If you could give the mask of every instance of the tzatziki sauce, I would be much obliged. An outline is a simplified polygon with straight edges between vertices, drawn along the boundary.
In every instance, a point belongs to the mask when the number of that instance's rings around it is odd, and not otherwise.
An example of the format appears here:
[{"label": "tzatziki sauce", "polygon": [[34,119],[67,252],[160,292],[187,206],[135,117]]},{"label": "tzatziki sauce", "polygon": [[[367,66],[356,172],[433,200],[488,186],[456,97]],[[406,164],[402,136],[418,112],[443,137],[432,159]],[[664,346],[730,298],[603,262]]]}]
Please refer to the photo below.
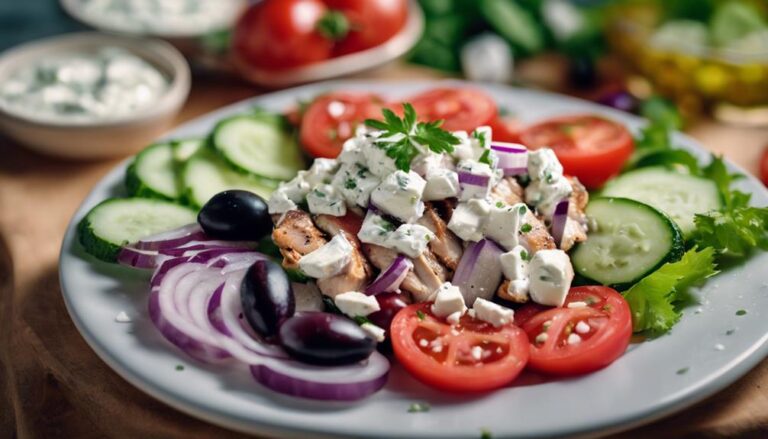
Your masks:
[{"label": "tzatziki sauce", "polygon": [[0,83],[0,106],[7,112],[32,119],[71,122],[115,119],[134,114],[149,108],[159,100],[169,87],[169,79],[157,68],[145,60],[123,49],[116,47],[105,47],[92,51],[65,52],[34,61],[20,66]]}]

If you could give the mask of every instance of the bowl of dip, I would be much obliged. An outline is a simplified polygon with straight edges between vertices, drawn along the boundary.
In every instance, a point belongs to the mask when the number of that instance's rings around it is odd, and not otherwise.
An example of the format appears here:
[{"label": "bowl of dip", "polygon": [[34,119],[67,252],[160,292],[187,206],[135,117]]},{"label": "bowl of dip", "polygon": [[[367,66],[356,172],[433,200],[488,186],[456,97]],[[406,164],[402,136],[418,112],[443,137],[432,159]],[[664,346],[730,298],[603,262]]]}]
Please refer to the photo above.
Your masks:
[{"label": "bowl of dip", "polygon": [[182,54],[171,45],[163,41],[142,39],[93,32],[72,34],[45,39],[18,46],[0,55],[0,130],[33,150],[54,156],[72,158],[107,158],[129,154],[144,146],[170,128],[188,95],[190,87],[190,69]]}]

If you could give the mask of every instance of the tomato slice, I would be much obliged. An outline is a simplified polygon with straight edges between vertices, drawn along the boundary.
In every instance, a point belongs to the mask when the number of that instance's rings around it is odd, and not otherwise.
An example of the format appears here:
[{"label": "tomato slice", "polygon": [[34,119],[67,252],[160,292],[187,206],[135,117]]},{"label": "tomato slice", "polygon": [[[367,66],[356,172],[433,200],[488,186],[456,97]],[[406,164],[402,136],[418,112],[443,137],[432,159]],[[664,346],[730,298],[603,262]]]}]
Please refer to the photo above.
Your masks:
[{"label": "tomato slice", "polygon": [[489,124],[495,117],[497,113],[497,107],[493,99],[483,91],[471,88],[435,88],[412,97],[407,101],[412,104],[420,120],[427,121],[444,120],[442,128],[451,131],[464,130],[469,132],[480,126]]},{"label": "tomato slice", "polygon": [[[591,372],[608,366],[625,352],[632,334],[632,324],[629,306],[620,294],[611,288],[600,286],[583,286],[571,288],[563,308],[552,308],[530,315],[526,308],[537,305],[528,305],[517,312],[525,321],[518,321],[527,334],[531,344],[529,367],[534,370],[555,375],[576,375]],[[582,307],[573,307],[572,303],[577,303]]]},{"label": "tomato slice", "polygon": [[634,150],[634,141],[629,131],[622,124],[594,115],[575,115],[545,120],[529,127],[521,133],[521,142],[532,149],[548,147],[553,149],[564,168],[566,174],[576,176],[588,188],[592,189],[600,187],[606,181],[617,174]]},{"label": "tomato slice", "polygon": [[334,92],[317,97],[307,108],[301,121],[300,132],[300,141],[307,153],[314,157],[335,158],[340,152],[344,142],[354,135],[356,127],[366,119],[371,118],[377,118],[381,116],[381,108],[384,104],[384,100],[377,95],[366,93],[342,92]]},{"label": "tomato slice", "polygon": [[502,387],[517,377],[526,364],[529,356],[529,348],[526,334],[512,323],[496,328],[489,324],[466,315],[462,317],[458,325],[452,326],[432,314],[428,303],[413,304],[397,313],[391,325],[391,336],[394,353],[402,365],[415,377],[426,384],[444,390],[456,392],[480,392]]},{"label": "tomato slice", "polygon": [[520,143],[520,134],[522,130],[522,125],[520,121],[514,118],[497,116],[497,117],[490,121],[489,125],[492,130],[492,136],[493,140],[497,141],[515,143]]}]

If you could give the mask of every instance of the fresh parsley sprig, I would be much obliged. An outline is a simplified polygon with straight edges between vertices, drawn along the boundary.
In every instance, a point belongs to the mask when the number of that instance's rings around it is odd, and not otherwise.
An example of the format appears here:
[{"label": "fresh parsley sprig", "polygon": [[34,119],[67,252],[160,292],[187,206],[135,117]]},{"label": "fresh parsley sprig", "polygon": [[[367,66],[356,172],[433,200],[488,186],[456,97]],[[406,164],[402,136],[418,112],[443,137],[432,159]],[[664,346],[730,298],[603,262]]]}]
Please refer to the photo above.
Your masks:
[{"label": "fresh parsley sprig", "polygon": [[402,119],[389,109],[382,109],[383,121],[368,118],[365,122],[366,125],[384,132],[377,141],[377,145],[386,151],[386,155],[394,160],[397,168],[406,172],[410,170],[411,161],[421,152],[418,145],[425,147],[436,153],[453,153],[453,146],[459,144],[460,140],[451,133],[441,128],[442,120],[427,122],[416,122],[417,118],[416,112],[411,104],[403,103],[404,115]]}]

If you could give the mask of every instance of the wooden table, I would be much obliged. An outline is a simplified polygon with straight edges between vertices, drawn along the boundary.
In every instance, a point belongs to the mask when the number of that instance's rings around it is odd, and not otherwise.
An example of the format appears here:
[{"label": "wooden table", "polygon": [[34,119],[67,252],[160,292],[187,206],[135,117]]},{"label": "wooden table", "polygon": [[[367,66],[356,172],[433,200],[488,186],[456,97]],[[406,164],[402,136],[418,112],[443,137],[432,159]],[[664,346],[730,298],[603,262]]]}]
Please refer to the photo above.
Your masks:
[{"label": "wooden table", "polygon": [[[69,162],[43,157],[23,149],[8,139],[0,137],[0,437],[60,437],[142,437],[189,438],[236,435],[179,413],[135,389],[99,360],[76,331],[64,307],[58,283],[57,261],[60,243],[71,216],[89,191],[119,160],[100,162]],[[768,384],[768,361],[763,364],[725,391],[682,413],[626,434],[631,437],[658,437],[742,435],[755,437],[768,435],[768,393],[761,387]],[[757,171],[757,159],[768,138],[768,129],[741,129],[704,121],[692,126],[689,132],[711,150],[724,155],[753,173]],[[198,80],[178,122],[182,122],[224,105],[264,92],[245,83],[209,80]],[[394,79],[435,78],[435,73],[426,69],[391,65],[360,77]]]}]

